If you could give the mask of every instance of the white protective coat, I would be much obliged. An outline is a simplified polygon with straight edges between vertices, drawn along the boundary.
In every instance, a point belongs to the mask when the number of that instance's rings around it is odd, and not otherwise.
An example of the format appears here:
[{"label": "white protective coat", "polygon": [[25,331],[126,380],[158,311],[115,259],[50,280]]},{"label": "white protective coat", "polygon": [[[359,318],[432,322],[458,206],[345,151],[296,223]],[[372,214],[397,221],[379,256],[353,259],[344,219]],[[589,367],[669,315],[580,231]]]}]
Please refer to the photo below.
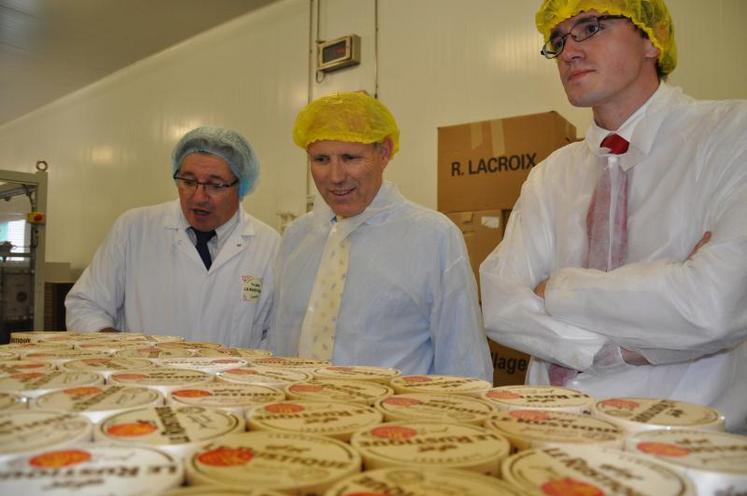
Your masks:
[{"label": "white protective coat", "polygon": [[[547,361],[584,371],[566,385],[599,397],[644,396],[679,399],[713,406],[726,414],[728,430],[747,431],[747,191],[747,102],[698,102],[663,84],[633,132],[629,152],[620,157],[622,168],[629,169],[628,252],[625,265],[609,272],[582,268],[587,248],[586,215],[596,178],[607,161],[599,152],[600,133],[588,132],[586,141],[561,148],[531,172],[510,219],[504,240],[481,266],[484,317],[489,336],[499,342],[534,355],[526,381],[535,384],[548,383]],[[618,346],[641,353],[653,365],[634,366],[621,362]],[[712,231],[712,239],[689,260],[690,252],[706,231]],[[534,286],[549,277],[544,300],[533,293]]]},{"label": "white protective coat", "polygon": [[188,236],[178,200],[162,204],[130,210],[117,219],[107,238],[97,251],[90,265],[81,276],[66,298],[67,328],[78,331],[95,331],[108,327],[151,334],[179,335],[191,340],[212,341],[231,346],[258,347],[264,333],[269,327],[273,288],[272,268],[279,243],[279,235],[273,229],[239,209],[238,224],[224,244],[208,272]]}]

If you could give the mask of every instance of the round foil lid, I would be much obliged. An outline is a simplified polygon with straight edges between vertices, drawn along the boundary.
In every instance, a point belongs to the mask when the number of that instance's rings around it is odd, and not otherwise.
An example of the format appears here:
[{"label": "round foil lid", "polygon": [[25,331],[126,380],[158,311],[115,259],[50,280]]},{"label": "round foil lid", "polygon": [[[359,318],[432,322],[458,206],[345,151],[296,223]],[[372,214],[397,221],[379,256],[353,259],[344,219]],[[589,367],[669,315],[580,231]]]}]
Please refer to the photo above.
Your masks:
[{"label": "round foil lid", "polygon": [[44,342],[31,343],[9,344],[5,349],[18,354],[20,359],[25,359],[25,355],[32,353],[43,352],[53,352],[69,350],[73,350],[73,344]]},{"label": "round foil lid", "polygon": [[79,371],[88,371],[101,373],[107,379],[115,372],[127,370],[142,370],[154,367],[154,363],[149,360],[132,358],[107,357],[101,358],[90,358],[74,360],[67,362],[62,365],[62,370]]},{"label": "round foil lid", "polygon": [[394,392],[391,387],[373,382],[345,380],[314,380],[307,382],[287,385],[283,388],[289,399],[351,402],[366,405],[372,405],[378,400],[391,396]]},{"label": "round foil lid", "polygon": [[244,358],[251,360],[256,358],[273,356],[269,350],[246,348],[218,348],[216,349],[204,349],[198,350],[195,354],[196,356],[213,357],[226,356]]},{"label": "round foil lid", "polygon": [[178,368],[203,371],[211,374],[215,374],[219,371],[242,367],[248,364],[247,360],[237,357],[193,357],[182,358],[168,358],[159,360],[159,366],[163,367]]},{"label": "round foil lid", "polygon": [[186,463],[188,481],[192,484],[223,484],[241,487],[265,488],[302,494],[321,494],[337,481],[349,475],[360,471],[361,458],[351,447],[340,441],[327,437],[266,431],[257,431],[226,436],[209,444],[190,457]]},{"label": "round foil lid", "polygon": [[382,415],[371,407],[355,404],[335,402],[292,400],[277,402],[256,406],[247,412],[246,419],[250,430],[269,430],[329,436],[345,441],[349,440],[353,432],[366,427],[382,423]]},{"label": "round foil lid", "polygon": [[[10,344],[23,344],[40,342],[54,336],[64,336],[69,333],[65,331],[19,331],[15,332],[12,332],[10,336]],[[71,335],[78,335],[79,333],[71,333]]]},{"label": "round foil lid", "polygon": [[163,496],[285,496],[287,494],[267,489],[257,488],[238,488],[234,489],[226,486],[218,485],[203,485],[201,486],[187,487],[167,492]]},{"label": "round foil lid", "polygon": [[325,496],[397,495],[422,496],[525,496],[525,493],[496,478],[469,471],[454,469],[429,469],[414,467],[395,467],[368,471],[350,476],[337,483],[327,492]]},{"label": "round foil lid", "polygon": [[309,381],[311,378],[311,374],[300,370],[285,370],[277,368],[263,367],[242,367],[218,372],[217,377],[221,380],[228,382],[246,384],[260,384],[275,387],[281,387],[290,384]]},{"label": "round foil lid", "polygon": [[0,460],[4,460],[12,455],[18,455],[30,453],[46,449],[55,449],[77,443],[91,441],[93,425],[86,417],[79,414],[55,411],[35,410],[25,410],[23,411],[6,411],[0,412]]},{"label": "round foil lid", "polygon": [[316,379],[325,380],[346,380],[369,381],[380,383],[388,385],[393,378],[401,375],[400,369],[368,366],[331,366],[322,367],[314,370],[313,374]]},{"label": "round foil lid", "polygon": [[398,377],[391,379],[391,385],[397,394],[406,393],[415,393],[419,392],[428,393],[438,393],[461,394],[472,396],[477,396],[493,387],[490,383],[481,379],[466,377],[438,375],[407,375]]},{"label": "round foil lid", "polygon": [[81,351],[93,352],[97,353],[113,355],[115,353],[122,350],[136,348],[140,348],[144,346],[142,342],[138,342],[118,340],[114,340],[110,341],[94,341],[76,344],[74,348]]},{"label": "round foil lid", "polygon": [[412,420],[421,420],[443,422],[465,423],[482,426],[491,415],[497,413],[496,408],[486,401],[466,396],[428,393],[407,393],[393,396],[377,401],[374,406],[379,411],[383,413],[385,420],[389,421]]},{"label": "round foil lid", "polygon": [[600,495],[675,496],[693,496],[695,493],[689,481],[664,465],[646,457],[612,449],[586,446],[570,446],[525,450],[510,457],[502,464],[502,479],[526,491],[532,491],[548,495]]},{"label": "round foil lid", "polygon": [[218,343],[198,341],[188,341],[184,340],[186,341],[174,342],[174,341],[158,343],[157,347],[164,349],[187,349],[191,350],[208,349],[218,349],[224,347]]},{"label": "round foil lid", "polygon": [[174,404],[218,408],[243,416],[245,408],[267,403],[284,400],[285,396],[282,391],[268,386],[248,384],[235,384],[216,382],[190,388],[180,388],[171,392],[170,399]]},{"label": "round foil lid", "polygon": [[0,493],[21,495],[25,494],[59,496],[98,496],[102,495],[135,496],[146,494],[158,494],[179,486],[184,478],[183,468],[180,462],[170,455],[154,449],[139,447],[100,446],[92,444],[80,444],[73,447],[52,449],[27,456],[17,457],[0,464]]},{"label": "round foil lid", "polygon": [[13,360],[9,361],[0,362],[0,376],[6,376],[20,373],[35,372],[48,372],[56,369],[52,363],[48,362],[33,360]]},{"label": "round foil lid", "polygon": [[516,450],[520,450],[557,445],[576,444],[589,444],[622,449],[625,437],[623,429],[612,423],[599,418],[573,413],[528,409],[526,410],[513,410],[497,413],[486,421],[485,426],[490,429],[494,429],[508,439]]},{"label": "round foil lid", "polygon": [[499,408],[504,410],[521,409],[537,409],[578,413],[590,413],[595,399],[586,393],[567,388],[552,386],[539,386],[517,385],[515,386],[504,386],[491,389],[482,394],[482,398],[492,402]]},{"label": "round foil lid", "polygon": [[48,372],[27,372],[10,375],[11,376],[0,377],[0,391],[17,392],[30,398],[34,398],[43,394],[56,390],[74,387],[91,386],[103,384],[103,376],[93,372],[78,372],[70,371],[55,370]]},{"label": "round foil lid", "polygon": [[17,410],[23,410],[27,409],[28,405],[26,399],[19,395],[13,393],[5,392],[0,392],[0,411]]},{"label": "round foil lid", "polygon": [[728,495],[747,494],[747,437],[738,435],[711,431],[671,430],[642,431],[626,440],[626,449],[636,453],[652,456],[684,474],[695,484],[698,494],[709,495]]},{"label": "round foil lid", "polygon": [[186,340],[183,336],[163,335],[144,335],[137,333],[133,333],[128,332],[124,333],[119,333],[125,340],[127,335],[136,334],[141,339],[149,342],[153,344],[165,343],[176,342],[181,342]]},{"label": "round foil lid", "polygon": [[50,362],[59,367],[65,363],[72,360],[83,359],[106,358],[112,356],[107,354],[98,352],[90,352],[82,350],[70,349],[64,349],[66,350],[46,351],[39,351],[25,354],[24,357],[27,360],[45,361]]},{"label": "round foil lid", "polygon": [[212,382],[213,376],[205,372],[194,370],[167,368],[154,368],[138,371],[130,371],[114,373],[110,377],[110,383],[129,386],[140,386],[151,387],[160,391],[166,397],[172,391],[178,388],[200,385],[207,383]]},{"label": "round foil lid", "polygon": [[687,429],[724,431],[724,417],[715,409],[700,405],[675,400],[646,398],[612,398],[595,402],[592,414],[620,425],[630,433],[634,433],[646,430],[663,429]]},{"label": "round foil lid", "polygon": [[33,408],[50,409],[80,413],[89,418],[92,422],[97,423],[109,416],[126,410],[150,406],[157,406],[163,404],[163,396],[156,390],[143,387],[130,387],[118,385],[87,386],[63,389],[45,394],[33,400]]},{"label": "round foil lid", "polygon": [[178,456],[186,456],[203,444],[225,435],[244,431],[244,420],[230,413],[221,410],[192,406],[179,407],[167,405],[130,410],[108,417],[97,426],[93,436],[98,440],[130,445],[154,447]]},{"label": "round foil lid", "polygon": [[146,347],[133,348],[129,348],[115,352],[114,356],[125,358],[141,358],[155,360],[174,358],[182,358],[194,356],[190,349],[175,348],[164,348],[153,346],[144,346]]},{"label": "round foil lid", "polygon": [[269,357],[256,357],[251,360],[253,365],[275,368],[290,369],[304,369],[311,372],[315,369],[331,364],[327,361],[317,360],[308,358],[292,357],[271,356]]},{"label": "round foil lid", "polygon": [[350,443],[361,455],[367,470],[401,465],[435,468],[459,468],[478,472],[489,475],[498,476],[500,463],[509,454],[510,446],[506,439],[493,431],[473,425],[429,422],[392,422],[361,430],[352,435]]}]

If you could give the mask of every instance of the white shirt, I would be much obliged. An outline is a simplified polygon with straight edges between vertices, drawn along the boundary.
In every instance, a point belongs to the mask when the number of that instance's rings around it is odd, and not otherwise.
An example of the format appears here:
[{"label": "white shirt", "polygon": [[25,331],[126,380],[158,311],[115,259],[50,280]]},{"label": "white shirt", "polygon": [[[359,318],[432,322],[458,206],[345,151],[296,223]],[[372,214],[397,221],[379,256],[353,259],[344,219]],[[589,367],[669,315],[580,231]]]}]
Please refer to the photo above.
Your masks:
[{"label": "white shirt", "polygon": [[[747,431],[747,200],[747,102],[697,102],[663,83],[631,135],[629,152],[619,157],[621,166],[631,174],[628,205],[628,252],[625,266],[606,272],[582,268],[587,246],[586,215],[596,180],[606,162],[592,131],[583,142],[562,147],[532,171],[511,216],[504,240],[481,266],[484,318],[489,335],[495,340],[534,355],[527,380],[531,383],[547,383],[547,361],[584,371],[567,385],[601,397],[628,395],[672,398],[715,406],[726,415],[729,430]],[[611,361],[607,351],[621,346],[642,354],[653,366],[630,366],[618,359]],[[706,231],[712,231],[713,237],[690,261],[687,256]],[[532,293],[535,285],[549,277],[544,300]]]},{"label": "white shirt", "polygon": [[107,327],[153,334],[179,335],[191,340],[208,340],[230,346],[259,347],[263,333],[268,329],[272,304],[273,282],[272,268],[279,243],[279,235],[273,229],[239,209],[237,225],[226,239],[207,271],[185,229],[183,216],[178,200],[167,203],[130,210],[118,218],[108,236],[66,298],[68,329],[79,331],[96,331]]},{"label": "white shirt", "polygon": [[[333,362],[337,364],[371,365],[398,368],[406,374],[442,374],[478,377],[492,381],[492,366],[477,302],[476,284],[470,267],[462,234],[450,220],[441,214],[405,200],[393,184],[385,183],[364,213],[376,212],[350,234],[351,245],[348,271],[337,322]],[[297,220],[285,231],[278,256],[276,310],[269,338],[270,347],[277,355],[297,355],[300,331],[326,239],[331,228],[334,214],[322,200],[317,200],[314,211]]]}]

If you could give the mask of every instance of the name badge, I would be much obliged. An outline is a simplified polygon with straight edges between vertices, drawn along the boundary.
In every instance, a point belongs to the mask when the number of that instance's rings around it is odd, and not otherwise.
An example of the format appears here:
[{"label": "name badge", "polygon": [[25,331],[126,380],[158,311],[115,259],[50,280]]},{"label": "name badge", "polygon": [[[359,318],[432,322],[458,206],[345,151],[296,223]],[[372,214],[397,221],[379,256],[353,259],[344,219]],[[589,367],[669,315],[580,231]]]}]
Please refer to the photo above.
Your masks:
[{"label": "name badge", "polygon": [[251,275],[242,275],[242,300],[245,302],[254,302],[258,300],[262,291],[262,279]]}]

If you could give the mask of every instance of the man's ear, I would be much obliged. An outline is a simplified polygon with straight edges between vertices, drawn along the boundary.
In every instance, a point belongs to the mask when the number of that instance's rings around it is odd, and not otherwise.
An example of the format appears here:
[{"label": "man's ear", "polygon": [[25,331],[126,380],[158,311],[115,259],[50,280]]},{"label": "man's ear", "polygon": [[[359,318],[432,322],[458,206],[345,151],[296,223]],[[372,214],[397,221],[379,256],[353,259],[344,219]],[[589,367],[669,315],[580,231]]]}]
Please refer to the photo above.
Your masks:
[{"label": "man's ear", "polygon": [[645,44],[644,49],[644,54],[646,58],[652,58],[657,61],[660,54],[660,50],[654,46],[650,39],[646,38],[644,41]]},{"label": "man's ear", "polygon": [[380,142],[378,146],[378,150],[382,157],[384,159],[388,162],[391,158],[393,148],[393,144],[391,138],[387,138]]}]

